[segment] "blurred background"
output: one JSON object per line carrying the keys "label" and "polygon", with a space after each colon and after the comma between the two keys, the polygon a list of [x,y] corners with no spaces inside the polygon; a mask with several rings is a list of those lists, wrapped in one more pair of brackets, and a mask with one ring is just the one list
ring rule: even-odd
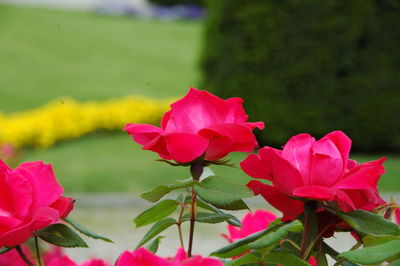
{"label": "blurred background", "polygon": [[[400,192],[400,0],[305,1],[237,0],[0,0],[0,156],[14,166],[23,161],[40,160],[53,164],[56,175],[68,195],[73,195],[82,206],[73,215],[103,232],[107,226],[121,248],[132,249],[144,232],[134,230],[130,221],[145,205],[137,195],[157,185],[189,177],[187,169],[156,162],[157,155],[140,149],[122,129],[127,122],[157,123],[171,101],[184,95],[190,87],[205,89],[224,98],[239,96],[243,98],[251,121],[266,121],[266,130],[257,133],[262,145],[280,147],[293,135],[306,131],[318,138],[333,130],[341,129],[353,139],[352,157],[361,162],[387,157],[385,164],[387,172],[380,181],[380,188],[388,195]],[[215,172],[245,183],[247,178],[238,168],[214,167]],[[75,251],[78,258],[101,253],[112,260],[118,253],[95,251]],[[202,242],[205,249],[224,243],[207,238]],[[236,153],[230,157],[237,164],[245,155]],[[111,219],[118,220],[111,228],[108,224]],[[164,252],[169,256],[173,253],[167,248]],[[212,230],[210,237],[219,234]],[[133,240],[126,235],[136,235]],[[102,245],[99,250],[110,248]]]}

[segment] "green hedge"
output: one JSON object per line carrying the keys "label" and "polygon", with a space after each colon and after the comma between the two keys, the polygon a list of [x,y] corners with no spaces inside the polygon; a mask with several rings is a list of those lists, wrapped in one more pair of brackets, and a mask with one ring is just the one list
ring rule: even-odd
{"label": "green hedge", "polygon": [[354,147],[360,151],[395,150],[400,148],[400,2],[393,0],[329,0],[323,1],[309,0],[211,0],[208,3],[208,19],[206,24],[204,49],[201,65],[203,73],[202,87],[224,97],[239,96],[245,99],[246,109],[251,116],[251,121],[262,120],[266,121],[266,129],[260,135],[263,144],[282,145],[290,136],[302,132],[310,132],[318,138],[333,130],[342,129],[352,138]]}

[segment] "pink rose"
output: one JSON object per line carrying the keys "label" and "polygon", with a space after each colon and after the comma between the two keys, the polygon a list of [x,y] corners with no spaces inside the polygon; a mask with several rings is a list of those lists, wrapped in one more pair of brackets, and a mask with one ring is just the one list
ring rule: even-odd
{"label": "pink rose", "polygon": [[352,141],[341,131],[335,131],[317,141],[308,134],[300,134],[291,138],[281,151],[267,146],[259,150],[258,154],[250,154],[241,164],[243,170],[252,177],[266,179],[272,182],[272,186],[255,180],[248,183],[248,187],[256,194],[260,194],[272,205],[284,213],[284,220],[294,219],[304,211],[303,202],[295,198],[304,198],[313,200],[336,201],[344,212],[359,209],[369,210],[384,203],[377,191],[377,184],[381,175],[385,172],[382,164],[385,159],[360,164],[348,159]]}
{"label": "pink rose", "polygon": [[240,228],[232,225],[228,225],[228,229],[229,235],[223,234],[222,236],[226,238],[229,242],[233,242],[240,239],[248,236],[259,231],[266,229],[272,221],[278,218],[276,215],[270,212],[262,210],[258,210],[253,213],[250,212],[246,214],[242,221],[242,227]]}
{"label": "pink rose", "polygon": [[186,253],[184,249],[183,248],[179,248],[175,257],[173,261],[172,262],[171,266],[223,266],[222,262],[216,259],[212,258],[205,258],[199,255],[191,256],[193,257],[188,258]]}
{"label": "pink rose", "polygon": [[[49,251],[44,254],[43,259],[46,266],[78,266],[78,264],[69,257],[65,255],[62,248],[55,246]],[[103,260],[97,259],[91,259],[82,263],[81,266],[108,266],[109,264]]]}
{"label": "pink rose", "polygon": [[123,252],[116,261],[115,266],[133,266],[131,265],[140,266],[149,266],[153,265],[162,266],[167,266],[171,265],[171,262],[164,258],[158,256],[152,253],[146,249],[142,247],[132,252],[127,251]]}
{"label": "pink rose", "polygon": [[206,160],[211,161],[216,161],[224,157],[231,152],[237,151],[246,152],[251,152],[257,145],[256,139],[252,132],[254,128],[264,129],[264,124],[261,122],[252,123],[246,122],[248,118],[242,106],[243,100],[239,98],[232,98],[224,100],[206,91],[202,91],[191,88],[187,95],[183,98],[171,104],[171,109],[162,117],[161,128],[152,125],[144,124],[127,124],[125,129],[133,138],[138,143],[143,145],[143,149],[157,152],[163,159],[176,161],[182,163],[190,162],[204,155]]}
{"label": "pink rose", "polygon": [[46,165],[41,162],[27,162],[22,164],[14,170],[0,160],[0,247],[5,246],[14,246],[22,243],[32,236],[34,231],[39,230],[49,225],[59,222],[61,218],[66,217],[73,206],[73,200],[70,198],[62,197],[63,189],[57,181],[50,165]]}
{"label": "pink rose", "polygon": [[151,266],[155,265],[160,266],[223,266],[222,262],[216,259],[210,258],[203,258],[202,256],[198,255],[188,258],[183,248],[178,249],[176,256],[172,259],[163,258],[156,255],[142,247],[132,252],[127,251],[123,252],[118,259],[115,266],[133,266],[131,265],[140,266]]}

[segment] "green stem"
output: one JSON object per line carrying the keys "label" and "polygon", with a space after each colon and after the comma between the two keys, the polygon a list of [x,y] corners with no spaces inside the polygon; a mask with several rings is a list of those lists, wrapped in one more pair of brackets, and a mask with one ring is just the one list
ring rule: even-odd
{"label": "green stem", "polygon": [[[197,194],[193,186],[192,189],[190,216],[190,228],[189,235],[188,252],[187,250],[188,257],[192,257],[193,242],[194,234],[194,230],[196,218],[196,206]],[[191,173],[193,180],[199,180],[202,173],[203,173],[203,169],[204,165],[202,160],[198,160],[191,163],[190,168]]]}
{"label": "green stem", "polygon": [[184,249],[184,244],[182,230],[181,226],[182,220],[181,222],[182,218],[184,209],[184,205],[185,204],[181,203],[181,209],[179,215],[177,224],[179,237],[180,241],[180,244],[183,249]]}
{"label": "green stem", "polygon": [[38,263],[39,266],[43,266],[43,264],[41,258],[40,249],[38,241],[38,237],[36,236],[34,237],[35,245],[36,255],[36,259]]}
{"label": "green stem", "polygon": [[312,249],[316,243],[318,243],[319,240],[322,239],[322,235],[333,225],[337,222],[335,219],[334,221],[330,223],[324,228],[321,231],[310,243],[306,249],[304,254],[305,258],[307,258],[312,250]]}
{"label": "green stem", "polygon": [[188,253],[188,257],[191,257],[192,255],[193,241],[194,233],[194,229],[196,217],[196,201],[197,193],[196,193],[194,188],[192,186],[191,210],[190,208],[190,227],[189,236]]}
{"label": "green stem", "polygon": [[308,255],[307,248],[309,240],[309,236],[313,221],[314,215],[315,217],[315,212],[317,208],[317,203],[314,201],[309,201],[304,204],[304,215],[303,228],[304,226],[303,233],[301,243],[300,252],[301,258],[305,259],[306,260]]}
{"label": "green stem", "polygon": [[18,253],[24,262],[29,266],[34,266],[34,264],[27,258],[22,249],[20,245],[19,245],[15,247]]}

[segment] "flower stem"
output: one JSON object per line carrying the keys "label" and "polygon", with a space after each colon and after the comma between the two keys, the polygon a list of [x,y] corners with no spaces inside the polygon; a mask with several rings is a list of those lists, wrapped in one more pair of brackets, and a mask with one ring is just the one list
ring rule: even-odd
{"label": "flower stem", "polygon": [[184,249],[184,244],[182,230],[181,226],[181,222],[184,210],[184,205],[185,204],[181,203],[181,209],[179,215],[177,224],[179,237],[180,241],[180,244],[183,249]]}
{"label": "flower stem", "polygon": [[24,262],[29,266],[34,266],[34,264],[27,258],[22,249],[20,245],[18,245],[15,247],[18,253]]}
{"label": "flower stem", "polygon": [[190,208],[190,228],[189,237],[188,252],[188,257],[191,257],[192,255],[193,240],[194,234],[194,229],[196,217],[196,201],[197,193],[196,193],[194,188],[192,186],[191,210]]}
{"label": "flower stem", "polygon": [[315,212],[317,208],[317,203],[314,201],[309,201],[304,204],[304,219],[303,224],[304,228],[301,243],[301,251],[300,249],[301,258],[306,259],[309,253],[308,251],[307,253],[307,245],[310,240],[310,235],[315,217]]}
{"label": "flower stem", "polygon": [[38,241],[38,237],[36,236],[34,237],[35,245],[36,255],[36,259],[38,263],[39,266],[43,266],[43,264],[41,258],[40,249]]}
{"label": "flower stem", "polygon": [[[187,250],[188,257],[192,257],[193,240],[194,234],[194,230],[196,218],[196,206],[197,194],[193,186],[192,189],[190,216],[190,228],[189,235],[188,252]],[[191,163],[190,168],[191,173],[193,180],[199,180],[202,173],[203,173],[203,169],[204,165],[202,160],[198,160]]]}

